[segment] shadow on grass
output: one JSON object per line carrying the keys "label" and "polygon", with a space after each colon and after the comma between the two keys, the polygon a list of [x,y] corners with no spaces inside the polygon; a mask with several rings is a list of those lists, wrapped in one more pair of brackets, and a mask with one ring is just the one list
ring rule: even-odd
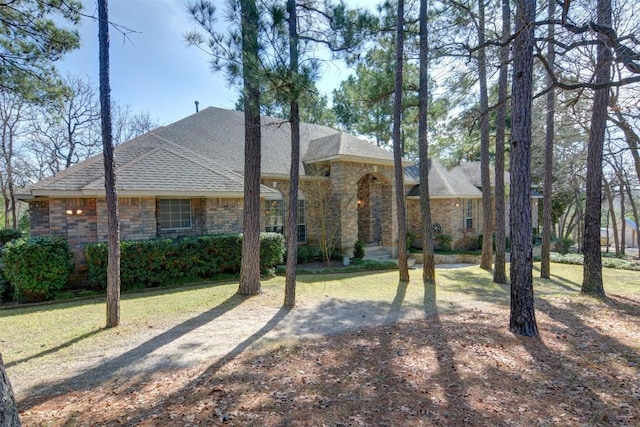
{"label": "shadow on grass", "polygon": [[636,301],[619,295],[612,294],[598,299],[603,302],[613,309],[624,313],[630,316],[638,316],[640,313],[640,301]]}
{"label": "shadow on grass", "polygon": [[[105,304],[106,293],[95,294],[95,295],[66,299],[55,300],[37,303],[14,303],[0,306],[0,317],[5,316],[10,316],[14,314],[25,314],[57,310],[88,305]],[[135,290],[125,291],[121,292],[121,300],[130,300],[152,296],[156,296],[169,295],[201,289],[205,289],[220,286],[235,284],[237,285],[237,280],[226,279],[218,281],[200,281],[193,283],[184,284],[172,286],[161,286]]]}
{"label": "shadow on grass", "polygon": [[[277,324],[284,319],[291,310],[291,308],[285,307],[281,307],[278,311],[267,323],[254,333],[231,350],[217,361],[211,365],[201,374],[178,392],[173,393],[173,397],[180,397],[189,396],[189,389],[198,384],[203,383],[206,379],[216,375],[217,372],[259,339],[275,328]],[[137,425],[153,414],[164,409],[161,407],[152,407],[152,408],[140,411],[135,414],[129,414],[127,422],[131,425]]]}
{"label": "shadow on grass", "polygon": [[12,362],[5,364],[5,367],[8,368],[22,364],[31,360],[51,354],[55,353],[63,349],[71,346],[88,338],[98,334],[98,333],[103,332],[106,328],[101,328],[96,330],[83,334],[68,341],[62,344],[25,358],[12,361]]}
{"label": "shadow on grass", "polygon": [[[438,314],[436,286],[425,283],[423,300],[419,310],[424,310],[425,321],[398,323],[367,329],[365,321],[373,318],[376,325],[400,319],[406,308],[407,285],[399,284],[392,302],[353,302],[328,299],[313,311],[280,310],[257,331],[184,385],[157,399],[142,400],[142,407],[115,406],[106,415],[105,426],[125,422],[130,425],[221,425],[225,422],[246,426],[327,425],[567,425],[636,425],[638,402],[633,400],[634,380],[640,376],[640,358],[634,349],[588,326],[574,313],[575,307],[562,309],[540,298],[539,310],[555,321],[549,324],[569,335],[560,345],[548,346],[540,340],[515,337],[491,318],[498,312],[508,323],[508,310],[503,307],[486,314],[476,312],[454,317]],[[293,334],[324,333],[326,324],[338,322],[342,334],[305,343],[283,346],[236,359],[237,355],[278,326],[285,317],[293,325]],[[155,380],[149,376],[128,382],[128,391],[117,399],[127,401],[152,389],[144,382]],[[618,371],[620,363],[633,371],[630,376]],[[88,424],[91,414],[73,414],[84,418]],[[298,364],[305,364],[304,372]]]}
{"label": "shadow on grass", "polygon": [[400,281],[397,287],[396,294],[391,304],[389,311],[387,315],[386,323],[394,323],[400,318],[402,305],[404,300],[406,296],[407,288],[409,284],[408,282]]}
{"label": "shadow on grass", "polygon": [[457,291],[464,294],[471,295],[474,300],[492,303],[500,305],[505,305],[509,303],[509,299],[510,289],[508,285],[504,285],[493,282],[492,276],[489,272],[482,279],[478,280],[476,270],[470,270],[461,269],[459,270],[449,270],[446,275],[447,279],[454,282],[451,286]]}
{"label": "shadow on grass", "polygon": [[369,277],[374,277],[378,275],[388,274],[390,270],[376,270],[374,271],[366,271],[344,272],[328,272],[320,271],[305,273],[299,273],[296,278],[297,282],[310,284],[319,282],[338,281],[345,280],[356,277],[361,277],[365,275]]}
{"label": "shadow on grass", "polygon": [[[158,349],[176,340],[194,330],[208,323],[241,305],[248,298],[235,294],[216,307],[171,328],[136,347],[118,356],[80,374],[62,381],[40,387],[36,390],[31,390],[25,394],[35,396],[19,403],[20,410],[24,411],[47,400],[52,396],[59,394],[60,390],[67,389],[82,390],[90,389],[111,379],[120,370],[131,366]],[[152,371],[166,366],[150,366],[145,370]]]}

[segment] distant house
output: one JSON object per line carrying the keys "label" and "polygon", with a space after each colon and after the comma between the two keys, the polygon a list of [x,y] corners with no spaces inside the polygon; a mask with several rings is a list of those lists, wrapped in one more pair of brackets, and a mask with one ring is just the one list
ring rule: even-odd
{"label": "distant house", "polygon": [[[630,248],[638,248],[638,235],[639,231],[638,226],[634,221],[628,218],[625,218],[625,236],[624,241],[625,247]],[[618,227],[618,233],[622,236],[622,223]]]}
{"label": "distant house", "polygon": [[[241,232],[243,219],[244,115],[240,112],[210,107],[174,123],[157,129],[116,147],[117,182],[122,240],[148,239],[159,237]],[[301,127],[301,173],[298,212],[298,240],[301,245],[318,246],[322,233],[322,204],[329,203],[329,217],[323,221],[334,229],[338,249],[349,256],[356,240],[379,244],[394,255],[397,248],[397,235],[394,167],[392,153],[357,137],[328,127],[304,123]],[[107,219],[102,156],[96,156],[23,189],[18,198],[29,203],[32,236],[57,236],[67,238],[76,254],[77,268],[83,268],[82,250],[87,243],[107,240]],[[454,241],[481,232],[482,220],[480,207],[481,192],[464,168],[449,170],[433,160],[430,165],[429,180],[433,221],[441,232],[451,235]],[[262,123],[262,230],[284,232],[289,183],[290,155],[290,124],[278,119],[264,117]],[[409,230],[420,236],[419,183],[418,168],[410,161],[404,160]],[[326,194],[318,194],[318,188],[325,188]]]}

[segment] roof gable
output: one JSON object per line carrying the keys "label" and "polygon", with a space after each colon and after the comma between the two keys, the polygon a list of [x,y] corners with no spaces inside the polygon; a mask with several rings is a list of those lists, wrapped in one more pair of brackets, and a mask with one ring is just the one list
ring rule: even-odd
{"label": "roof gable", "polygon": [[356,159],[366,159],[367,162],[376,163],[393,163],[393,153],[366,141],[349,134],[343,132],[339,132],[334,134],[312,140],[309,142],[307,150],[303,158],[305,162],[310,163],[335,159],[339,158]]}
{"label": "roof gable", "polygon": [[[429,196],[435,198],[480,198],[483,194],[468,180],[466,176],[459,171],[453,170],[447,170],[441,163],[429,158],[429,171],[428,175],[429,183]],[[405,176],[408,182],[420,182],[419,175],[419,165],[414,165],[409,167],[405,168]],[[409,190],[408,197],[419,197],[419,184]]]}

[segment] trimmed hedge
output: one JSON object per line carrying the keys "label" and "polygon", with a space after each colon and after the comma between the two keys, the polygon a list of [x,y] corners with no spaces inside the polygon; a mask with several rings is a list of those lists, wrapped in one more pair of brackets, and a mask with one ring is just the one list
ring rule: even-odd
{"label": "trimmed hedge", "polygon": [[18,239],[7,243],[2,250],[2,267],[4,275],[14,288],[14,298],[23,302],[36,302],[54,298],[66,285],[73,270],[73,257],[66,239],[47,237],[36,237],[38,238]]}
{"label": "trimmed hedge", "polygon": [[[121,290],[132,290],[165,285],[173,283],[177,280],[192,279],[205,279],[224,274],[236,274],[240,271],[242,243],[242,237],[239,233],[231,235],[210,235],[169,239],[156,239],[140,241],[121,241]],[[89,272],[89,283],[104,288],[106,284],[108,248],[106,242],[86,244],[85,251]],[[282,262],[284,251],[284,237],[277,233],[261,233],[260,267],[263,272]]]}
{"label": "trimmed hedge", "polygon": [[21,237],[22,235],[21,230],[7,229],[1,229],[0,232],[0,302],[12,299],[13,289],[10,283],[5,277],[3,273],[2,260],[1,253],[2,249],[8,242]]}
{"label": "trimmed hedge", "polygon": [[0,232],[0,250],[7,243],[18,238],[22,237],[22,233],[20,230],[10,229],[1,229]]}

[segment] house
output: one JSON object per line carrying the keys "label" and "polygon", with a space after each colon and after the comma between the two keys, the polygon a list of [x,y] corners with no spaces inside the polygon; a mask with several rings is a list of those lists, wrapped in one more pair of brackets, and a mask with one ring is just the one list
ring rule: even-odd
{"label": "house", "polygon": [[[115,148],[121,236],[123,240],[218,233],[241,232],[243,218],[244,116],[242,112],[210,107],[181,120],[138,137]],[[302,123],[301,128],[301,170],[297,235],[301,245],[317,246],[329,229],[339,251],[350,256],[355,240],[379,244],[393,254],[397,248],[397,235],[394,167],[392,153],[357,137],[325,126]],[[96,156],[23,189],[18,198],[29,203],[32,236],[57,236],[67,238],[76,256],[76,266],[81,271],[84,265],[82,251],[87,242],[107,241],[107,214],[102,156]],[[431,161],[429,176],[432,216],[440,232],[450,234],[454,240],[481,232],[480,191],[461,170],[448,170],[436,161]],[[289,184],[290,154],[290,124],[278,119],[264,117],[262,123],[262,144],[261,197],[263,201],[262,230],[283,232]],[[410,161],[404,160],[409,230],[420,236],[419,169]]]}
{"label": "house", "polygon": [[[625,232],[625,240],[624,244],[625,244],[627,248],[638,248],[638,237],[639,229],[637,224],[632,220],[628,218],[625,218],[625,225],[626,223]],[[620,226],[620,234],[622,232]]]}

